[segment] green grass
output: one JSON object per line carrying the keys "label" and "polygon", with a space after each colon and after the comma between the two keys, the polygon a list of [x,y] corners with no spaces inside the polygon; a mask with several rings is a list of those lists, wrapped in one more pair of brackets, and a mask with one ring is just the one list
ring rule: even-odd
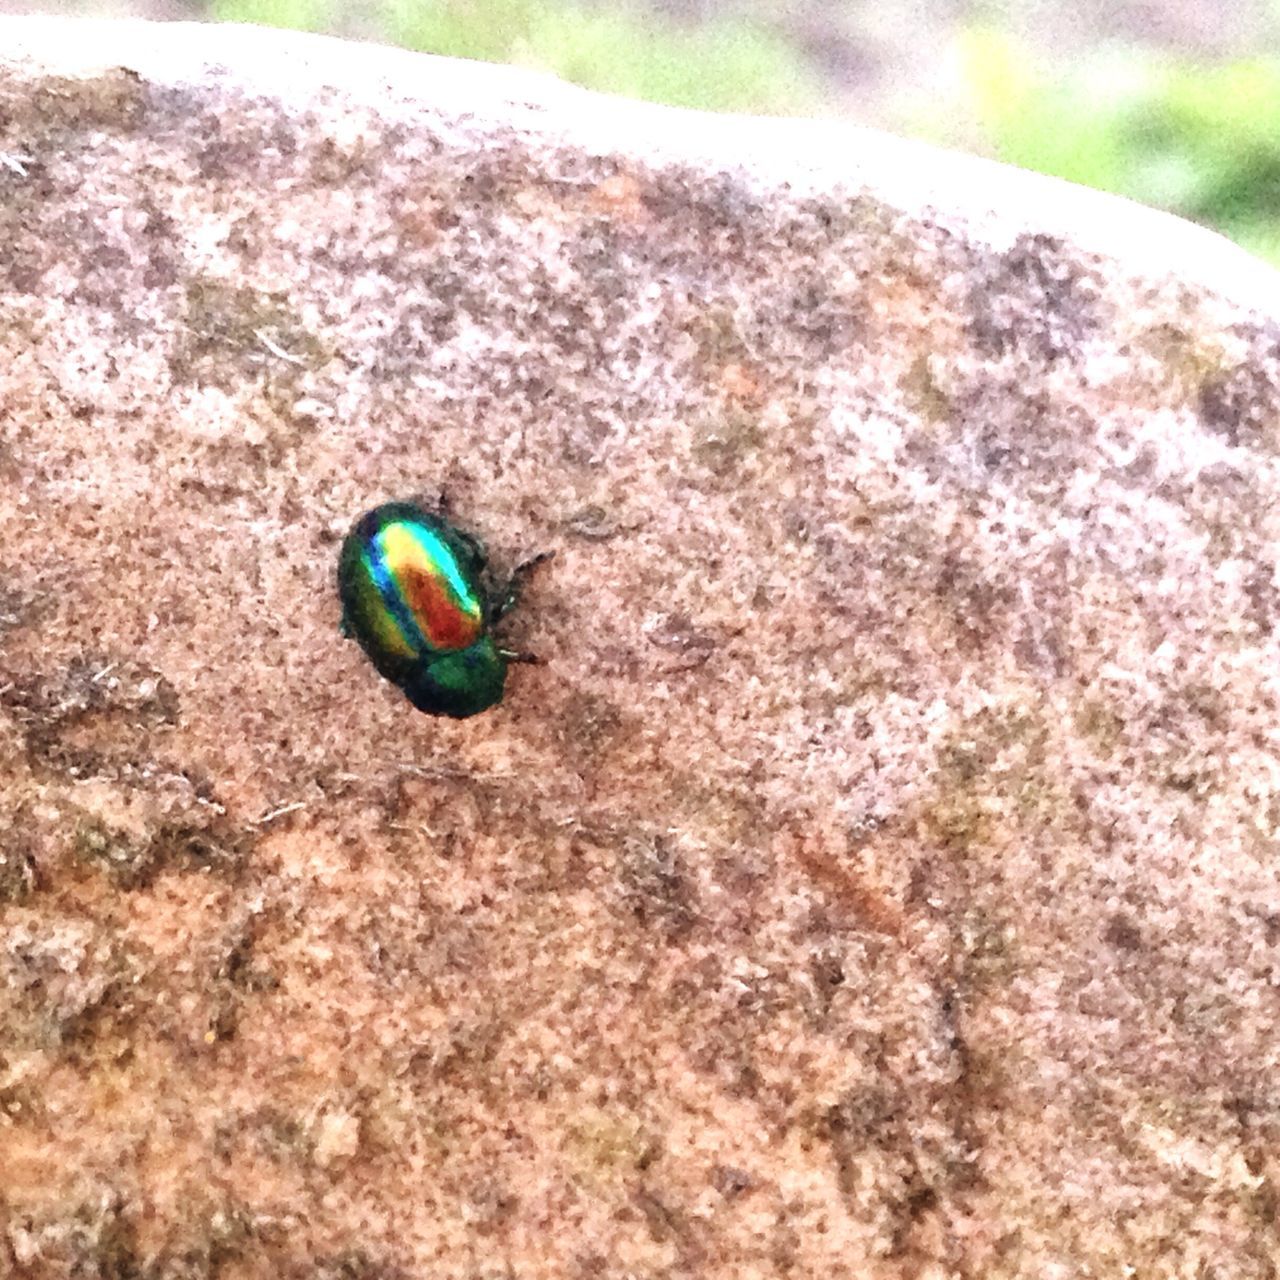
{"label": "green grass", "polygon": [[1280,262],[1280,58],[1253,58],[1205,66],[1128,51],[1097,55],[1086,65],[1057,80],[1035,75],[1027,56],[1000,33],[970,32],[964,47],[966,79],[974,113],[995,155],[1007,162],[1124,195],[1216,228],[1261,256]]}
{"label": "green grass", "polygon": [[337,32],[339,27],[337,6],[329,0],[214,0],[209,9],[209,16],[213,21],[242,23],[310,32]]}
{"label": "green grass", "polygon": [[[382,0],[366,15],[367,33],[413,50],[543,69],[587,88],[679,106],[759,114],[804,114],[815,110],[821,99],[819,83],[803,56],[786,41],[759,25],[741,22],[715,22],[684,27],[638,10],[527,0]],[[211,13],[216,20],[254,23],[304,30],[350,33],[342,18],[346,8],[332,0],[214,0]]]}

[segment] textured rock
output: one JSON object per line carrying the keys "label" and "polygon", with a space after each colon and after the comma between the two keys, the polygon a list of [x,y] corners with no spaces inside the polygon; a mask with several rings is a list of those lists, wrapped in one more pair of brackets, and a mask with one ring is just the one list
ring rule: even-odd
{"label": "textured rock", "polygon": [[[0,1273],[31,1277],[1263,1277],[1275,1274],[1280,1138],[1279,649],[1280,298],[1273,275],[1206,231],[1062,185],[833,125],[712,120],[595,98],[518,73],[253,31],[0,22],[0,1176]],[[373,501],[441,488],[502,561],[554,547],[510,633],[548,663],[514,671],[506,704],[466,723],[419,717],[337,633],[336,540]]]}

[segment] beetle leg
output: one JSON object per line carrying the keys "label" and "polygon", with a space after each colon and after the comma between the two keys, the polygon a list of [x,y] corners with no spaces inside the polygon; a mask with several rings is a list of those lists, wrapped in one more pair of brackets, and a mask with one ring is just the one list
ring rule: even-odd
{"label": "beetle leg", "polygon": [[524,561],[515,568],[497,605],[492,612],[490,622],[496,622],[503,618],[515,607],[528,580],[537,567],[553,558],[555,551],[544,551]]}
{"label": "beetle leg", "polygon": [[499,648],[498,653],[510,663],[515,663],[529,665],[542,665],[544,660],[537,655],[526,652],[520,652]]}

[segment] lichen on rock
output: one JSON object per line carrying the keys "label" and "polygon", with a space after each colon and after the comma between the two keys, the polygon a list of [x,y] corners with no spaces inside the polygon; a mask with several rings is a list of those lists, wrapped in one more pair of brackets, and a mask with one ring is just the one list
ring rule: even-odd
{"label": "lichen on rock", "polygon": [[[5,18],[0,23],[0,592],[0,1274],[170,1277],[789,1276],[1272,1275],[1276,1202],[1280,619],[1280,297],[1273,274],[1208,233],[1099,195],[838,125],[715,119],[594,97],[528,74],[269,32]],[[336,548],[356,515],[381,500],[444,493],[504,567],[541,548],[558,552],[512,619],[513,644],[546,660],[514,671],[500,707],[457,724],[417,715],[338,633]]]}

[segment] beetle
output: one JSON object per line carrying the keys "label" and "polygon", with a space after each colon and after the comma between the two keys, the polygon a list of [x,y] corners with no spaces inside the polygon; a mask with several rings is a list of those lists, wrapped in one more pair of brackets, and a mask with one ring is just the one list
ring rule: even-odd
{"label": "beetle", "polygon": [[468,718],[498,704],[503,698],[508,665],[513,662],[538,662],[534,656],[500,647],[492,629],[515,607],[530,573],[555,553],[546,551],[519,564],[503,588],[494,589],[483,544],[447,517],[413,501],[389,501],[365,512],[355,523],[341,546],[337,579],[342,608],[342,633],[356,640],[379,673],[401,689],[418,711],[459,719]]}

